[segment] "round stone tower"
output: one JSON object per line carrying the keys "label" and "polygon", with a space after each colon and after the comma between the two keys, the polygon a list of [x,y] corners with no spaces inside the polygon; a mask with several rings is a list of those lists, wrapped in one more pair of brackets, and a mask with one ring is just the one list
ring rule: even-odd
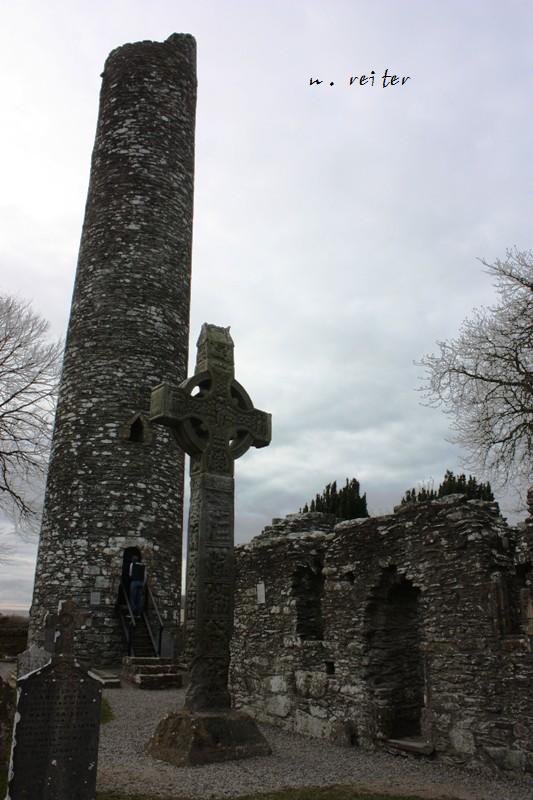
{"label": "round stone tower", "polygon": [[183,473],[183,453],[165,428],[148,424],[151,388],[165,380],[176,385],[187,377],[193,200],[194,132],[196,97],[196,45],[193,36],[176,33],[163,43],[147,41],[123,46],[111,52],[104,67],[98,123],[56,417],[30,620],[30,641],[43,644],[45,612],[56,612],[59,600],[71,597],[89,613],[76,639],[76,654],[94,665],[111,664],[125,654],[124,633],[116,606],[121,580],[133,548],[140,551],[167,636],[176,633],[180,610]]}

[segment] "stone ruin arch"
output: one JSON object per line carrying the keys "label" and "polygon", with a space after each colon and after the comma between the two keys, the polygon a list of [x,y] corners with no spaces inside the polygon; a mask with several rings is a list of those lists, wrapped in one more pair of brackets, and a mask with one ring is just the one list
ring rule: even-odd
{"label": "stone ruin arch", "polygon": [[364,625],[366,665],[363,672],[363,677],[369,696],[372,727],[376,739],[393,739],[416,738],[421,736],[425,689],[425,676],[423,650],[423,624],[420,588],[404,574],[393,565],[383,569],[378,583],[371,593],[366,607]]}

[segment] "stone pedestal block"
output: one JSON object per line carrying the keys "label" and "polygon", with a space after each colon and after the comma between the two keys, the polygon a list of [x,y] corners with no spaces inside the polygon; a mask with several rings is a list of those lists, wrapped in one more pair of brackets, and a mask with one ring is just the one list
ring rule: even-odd
{"label": "stone pedestal block", "polygon": [[204,764],[271,754],[271,749],[252,717],[242,712],[234,711],[191,712],[185,710],[166,716],[159,724],[154,735],[146,747],[146,752],[155,758],[171,763],[178,767],[200,765]]}

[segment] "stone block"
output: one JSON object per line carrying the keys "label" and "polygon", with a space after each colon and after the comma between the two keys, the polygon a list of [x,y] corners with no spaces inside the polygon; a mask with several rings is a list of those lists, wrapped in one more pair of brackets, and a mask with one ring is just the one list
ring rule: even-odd
{"label": "stone block", "polygon": [[309,697],[317,699],[325,695],[328,683],[328,679],[325,673],[301,671],[297,670],[295,673],[295,681],[297,693],[304,697]]}
{"label": "stone block", "polygon": [[169,762],[179,767],[205,764],[271,754],[271,749],[253,718],[241,711],[229,711],[194,713],[183,711],[168,715],[159,724],[154,735],[146,747],[146,752],[157,759]]}
{"label": "stone block", "polygon": [[275,694],[287,692],[288,688],[286,677],[282,675],[274,675],[266,679],[265,683],[267,690]]}
{"label": "stone block", "polygon": [[504,769],[506,764],[507,748],[503,747],[485,747],[484,750],[489,762],[495,765],[500,769]]}
{"label": "stone block", "polygon": [[524,768],[525,772],[533,774],[533,752],[523,752],[524,760]]}
{"label": "stone block", "polygon": [[524,753],[518,750],[512,749],[507,749],[504,762],[504,768],[514,771],[523,771],[525,764],[525,757]]}
{"label": "stone block", "polygon": [[31,644],[29,648],[18,655],[17,662],[17,677],[19,678],[44,666],[51,660],[51,653],[35,644]]}
{"label": "stone block", "polygon": [[310,736],[316,738],[329,738],[331,731],[331,725],[330,721],[318,719],[298,709],[295,714],[295,724],[294,728],[295,732],[305,736]]}
{"label": "stone block", "polygon": [[359,691],[356,686],[350,685],[351,684],[347,684],[340,687],[340,694],[345,695],[351,697],[356,696],[359,692]]}
{"label": "stone block", "polygon": [[320,706],[310,704],[309,709],[310,714],[314,717],[325,719],[329,716],[327,710]]}
{"label": "stone block", "polygon": [[265,710],[270,714],[280,717],[286,717],[291,712],[292,706],[290,698],[286,695],[275,695],[266,699]]}
{"label": "stone block", "polygon": [[336,745],[342,747],[351,747],[357,745],[357,732],[355,723],[350,720],[335,720],[331,722],[330,733],[330,741]]}
{"label": "stone block", "polygon": [[474,753],[476,745],[475,742],[475,738],[470,728],[470,722],[459,722],[449,732],[450,741],[454,750],[461,753],[466,753],[470,754]]}

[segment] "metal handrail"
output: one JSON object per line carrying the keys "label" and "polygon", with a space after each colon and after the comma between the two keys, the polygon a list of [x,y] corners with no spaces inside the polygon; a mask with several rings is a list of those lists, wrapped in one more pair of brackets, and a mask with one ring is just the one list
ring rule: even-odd
{"label": "metal handrail", "polygon": [[[153,593],[148,583],[146,585],[146,609],[142,612],[142,616],[155,653],[158,658],[161,654],[162,642],[162,636],[164,628],[163,622]],[[128,656],[134,655],[134,633],[137,623],[136,619],[131,607],[127,590],[123,580],[121,579],[119,587],[125,602],[127,613],[119,613],[128,648]],[[154,634],[153,627],[147,613],[150,608],[154,610],[158,628],[157,635]]]}
{"label": "metal handrail", "polygon": [[158,607],[151,589],[149,584],[147,582],[146,587],[147,591],[150,601],[150,603],[153,607],[157,616],[160,627],[163,628],[163,624],[162,619],[159,612]]}
{"label": "metal handrail", "polygon": [[159,628],[158,632],[157,645],[153,634],[151,625],[146,614],[144,616],[152,643],[157,656],[161,656],[162,636],[164,627],[155,598],[148,582],[146,585],[147,598],[149,602],[146,604],[151,606],[155,612]]}
{"label": "metal handrail", "polygon": [[144,611],[142,615],[145,622],[148,633],[155,653],[158,657],[160,654],[152,629],[152,628],[147,615]]}
{"label": "metal handrail", "polygon": [[129,597],[123,580],[121,578],[120,585],[120,589],[121,589],[125,599],[128,612],[130,618],[130,622],[133,627],[135,627],[135,615],[134,615],[129,601]]}
{"label": "metal handrail", "polygon": [[119,612],[119,616],[121,620],[124,634],[126,639],[128,650],[128,656],[131,656],[133,652],[133,631],[136,625],[135,617],[132,611],[127,591],[122,578],[119,587],[125,600],[128,616],[129,614],[129,624],[127,624],[123,614]]}

